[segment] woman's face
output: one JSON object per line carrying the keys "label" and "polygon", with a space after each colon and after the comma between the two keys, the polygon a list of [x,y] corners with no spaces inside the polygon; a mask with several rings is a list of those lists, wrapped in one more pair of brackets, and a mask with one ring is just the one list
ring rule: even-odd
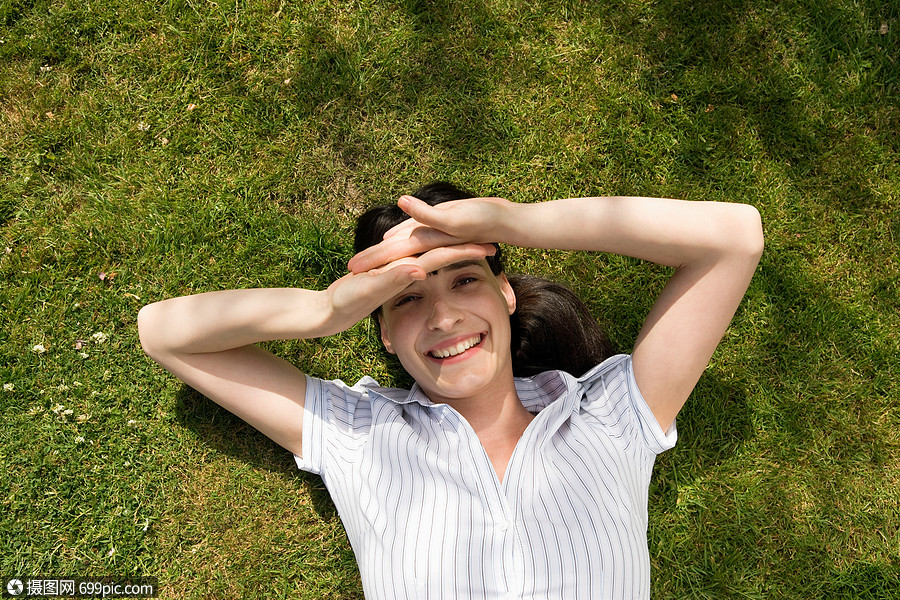
{"label": "woman's face", "polygon": [[508,391],[512,385],[512,370],[510,352],[510,315],[515,311],[515,297],[505,275],[494,276],[485,260],[455,263],[429,274],[425,280],[415,282],[383,306],[380,315],[382,341],[389,352],[396,354],[404,367],[432,401],[452,403],[454,399],[470,398]]}

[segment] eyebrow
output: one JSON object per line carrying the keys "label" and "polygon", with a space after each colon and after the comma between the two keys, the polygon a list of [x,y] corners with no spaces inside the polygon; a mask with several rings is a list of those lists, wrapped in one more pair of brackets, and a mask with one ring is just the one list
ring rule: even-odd
{"label": "eyebrow", "polygon": [[[432,276],[437,275],[439,271],[452,271],[464,269],[473,266],[484,267],[488,267],[487,263],[480,260],[469,259],[450,264],[437,270],[428,273],[427,276]],[[415,282],[408,285],[403,291],[398,294],[395,298],[403,294],[404,292],[415,284]],[[383,308],[379,307],[379,311]]]}
{"label": "eyebrow", "polygon": [[478,260],[464,260],[446,266],[434,271],[428,273],[427,275],[430,276],[436,275],[440,271],[452,271],[461,270],[473,266],[483,266],[482,261]]}

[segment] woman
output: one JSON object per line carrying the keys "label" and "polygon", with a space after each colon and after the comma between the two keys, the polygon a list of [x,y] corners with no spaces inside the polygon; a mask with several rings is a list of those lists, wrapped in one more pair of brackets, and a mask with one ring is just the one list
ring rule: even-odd
{"label": "woman", "polygon": [[[433,206],[413,196],[400,197],[394,217],[361,219],[359,252],[349,263],[350,272],[323,291],[292,289],[236,290],[172,299],[143,308],[138,319],[144,349],[164,367],[295,454],[299,467],[321,475],[335,502],[358,561],[367,598],[648,598],[647,494],[654,456],[675,444],[674,419],[700,377],[743,296],[763,249],[759,215],[752,206],[646,198],[580,198],[521,205],[498,198],[465,198],[440,186],[419,191],[439,197]],[[510,317],[518,312],[516,292],[494,258],[497,242],[526,247],[612,252],[656,262],[676,269],[643,324],[631,354],[611,357],[582,374],[551,370],[528,378],[514,378],[513,333]],[[354,386],[312,378],[254,344],[265,340],[324,337],[347,329],[373,312],[384,344],[416,381],[412,390],[385,389],[366,377]]]}

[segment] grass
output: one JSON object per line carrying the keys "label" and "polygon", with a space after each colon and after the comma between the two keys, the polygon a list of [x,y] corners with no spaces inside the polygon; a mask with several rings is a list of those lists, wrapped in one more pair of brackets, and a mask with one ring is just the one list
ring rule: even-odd
{"label": "grass", "polygon": [[[763,214],[768,246],[743,306],[679,421],[680,443],[658,460],[651,491],[649,536],[656,598],[900,598],[900,317],[900,13],[894,5],[870,0],[607,2],[492,0],[280,3],[262,0],[187,2],[3,0],[0,4],[0,306],[0,469],[0,575],[147,575],[160,577],[165,598],[360,598],[359,576],[338,518],[318,479],[297,472],[286,453],[156,368],[140,351],[134,321],[140,305],[175,295],[232,287],[291,285],[322,288],[344,268],[353,218],[363,209],[438,177],[523,202],[574,195],[637,194],[749,202]],[[568,281],[586,298],[619,347],[626,350],[667,273],[659,268],[616,257],[509,249],[510,267]],[[284,342],[272,346],[312,374],[353,380],[369,372],[385,383],[404,380],[382,356],[369,324],[322,342]]]}

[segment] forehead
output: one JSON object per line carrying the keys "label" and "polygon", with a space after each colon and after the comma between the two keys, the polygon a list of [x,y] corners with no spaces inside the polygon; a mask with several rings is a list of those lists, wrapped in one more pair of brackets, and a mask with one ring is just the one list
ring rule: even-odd
{"label": "forehead", "polygon": [[450,264],[435,271],[430,272],[426,275],[430,277],[438,274],[442,272],[450,272],[457,271],[473,267],[478,267],[484,270],[489,270],[489,267],[485,259],[481,259],[479,260],[465,260]]}
{"label": "forehead", "polygon": [[[478,269],[484,273],[494,275],[485,259],[478,260],[465,260],[450,264],[431,272],[427,273],[427,278],[432,278],[439,275],[451,275],[456,272],[471,269]],[[412,288],[422,285],[422,281],[414,281],[401,291],[398,296],[402,295]]]}

